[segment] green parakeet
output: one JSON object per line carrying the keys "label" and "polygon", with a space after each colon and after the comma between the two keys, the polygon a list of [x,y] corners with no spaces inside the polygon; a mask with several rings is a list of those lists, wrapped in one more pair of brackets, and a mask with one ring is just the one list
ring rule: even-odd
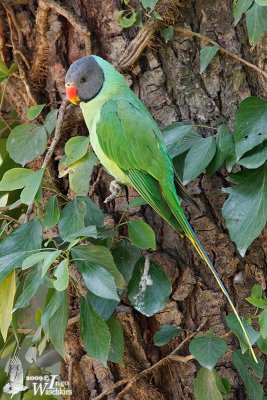
{"label": "green parakeet", "polygon": [[89,130],[91,144],[96,154],[103,165],[120,183],[134,187],[153,209],[163,218],[179,233],[187,236],[200,256],[210,269],[233,310],[239,322],[251,352],[256,362],[256,358],[244,326],[227,291],[218,274],[185,216],[180,204],[179,196],[188,200],[189,196],[176,175],[170,158],[166,150],[160,129],[147,109],[144,105],[128,86],[123,76],[115,70],[111,64],[97,56],[88,56],[74,62],[70,67],[65,77],[66,93],[70,101],[76,104],[79,103],[87,126]]}

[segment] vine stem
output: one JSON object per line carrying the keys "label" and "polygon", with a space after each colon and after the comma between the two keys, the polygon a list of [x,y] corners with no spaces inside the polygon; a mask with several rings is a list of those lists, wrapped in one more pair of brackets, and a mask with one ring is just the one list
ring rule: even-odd
{"label": "vine stem", "polygon": [[[48,164],[51,159],[56,146],[57,145],[61,135],[64,119],[64,114],[69,102],[66,97],[64,98],[59,109],[57,122],[53,139],[47,152],[43,162],[41,168],[46,168]],[[33,209],[34,202],[32,202],[28,207],[28,208],[25,215],[24,222],[24,223],[28,221],[30,217],[30,215]]]}
{"label": "vine stem", "polygon": [[99,395],[92,400],[100,400],[115,389],[125,384],[127,384],[125,388],[122,390],[116,398],[118,400],[123,398],[122,396],[138,381],[143,378],[147,375],[160,367],[171,360],[174,360],[178,362],[186,363],[196,358],[192,355],[184,356],[180,356],[176,354],[179,350],[199,332],[204,327],[207,322],[207,319],[205,319],[202,324],[198,327],[196,331],[195,331],[184,339],[169,355],[160,360],[156,363],[150,367],[137,374],[130,378],[123,379],[117,382],[113,385],[104,391]]}
{"label": "vine stem", "polygon": [[226,49],[213,40],[199,33],[186,29],[178,27],[174,27],[175,31],[182,33],[184,35],[197,37],[204,41],[205,41],[215,46],[219,46],[219,51],[233,58],[239,62],[254,70],[265,77],[267,80],[267,72],[263,70],[254,64],[251,63],[239,56]]}

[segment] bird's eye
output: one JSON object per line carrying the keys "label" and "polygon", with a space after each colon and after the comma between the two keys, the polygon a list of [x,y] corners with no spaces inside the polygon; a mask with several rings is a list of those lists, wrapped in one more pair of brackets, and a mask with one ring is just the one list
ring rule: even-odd
{"label": "bird's eye", "polygon": [[83,83],[85,83],[87,80],[88,79],[84,76],[80,78],[80,82]]}

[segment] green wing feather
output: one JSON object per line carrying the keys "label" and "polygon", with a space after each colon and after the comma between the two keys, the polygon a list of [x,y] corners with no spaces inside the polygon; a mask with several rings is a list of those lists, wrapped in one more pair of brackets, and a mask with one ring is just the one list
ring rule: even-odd
{"label": "green wing feather", "polygon": [[105,103],[101,111],[101,117],[96,126],[96,131],[101,149],[109,159],[115,162],[131,182],[133,186],[155,211],[165,219],[177,232],[185,234],[192,243],[201,257],[210,269],[222,291],[225,295],[232,309],[238,320],[255,361],[257,361],[245,328],[223,283],[186,218],[181,206],[175,187],[175,177],[171,161],[167,153],[159,128],[142,103],[134,96],[130,94],[125,99],[118,97]]}

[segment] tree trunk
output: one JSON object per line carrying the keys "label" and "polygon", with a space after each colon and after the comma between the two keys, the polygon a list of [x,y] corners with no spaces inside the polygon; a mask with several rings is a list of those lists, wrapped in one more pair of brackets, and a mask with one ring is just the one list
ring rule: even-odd
{"label": "tree trunk", "polygon": [[[34,102],[47,104],[57,108],[64,90],[64,75],[69,65],[77,59],[91,53],[100,55],[122,70],[131,87],[146,105],[161,128],[176,121],[216,127],[224,122],[233,127],[233,117],[240,101],[251,94],[266,97],[267,93],[263,78],[234,59],[221,53],[217,55],[205,73],[199,75],[199,49],[206,43],[199,38],[179,32],[167,43],[160,37],[155,27],[143,28],[141,35],[136,28],[123,29],[116,23],[116,14],[120,8],[120,2],[113,0],[68,0],[62,3],[52,0],[40,0],[38,5],[34,0],[25,5],[15,5],[5,1],[0,7],[0,56],[7,61],[15,60],[19,65],[23,79],[11,78],[7,87],[7,98],[15,107],[23,121],[28,106]],[[117,317],[124,328],[125,344],[125,366],[119,366],[112,363],[106,368],[86,354],[80,339],[78,324],[70,324],[66,336],[66,363],[62,368],[63,377],[71,381],[74,399],[93,399],[121,378],[129,378],[149,367],[168,355],[186,336],[187,332],[193,332],[206,320],[203,330],[212,329],[218,337],[226,334],[225,314],[230,312],[228,305],[212,276],[187,240],[181,238],[149,207],[142,207],[129,218],[143,218],[155,229],[157,240],[157,250],[153,257],[164,269],[171,280],[173,289],[169,302],[165,309],[152,317],[146,318],[133,309],[126,298],[117,310]],[[203,175],[189,184],[188,189],[198,203],[200,212],[184,204],[187,215],[200,240],[221,276],[239,311],[244,316],[249,313],[250,307],[244,300],[253,284],[258,282],[266,288],[266,230],[252,245],[244,258],[240,257],[227,232],[221,209],[226,198],[221,189],[227,185],[225,169],[221,169],[214,177]],[[266,36],[254,51],[250,50],[243,24],[233,27],[232,2],[227,0],[200,0],[185,2],[160,0],[160,12],[169,23],[201,34],[208,37],[235,54],[264,67]],[[106,399],[159,399],[178,400],[194,399],[193,384],[198,367],[196,362],[189,360],[185,363],[169,360],[132,385],[122,396],[118,396],[123,386],[107,395]],[[98,178],[92,198],[101,205],[110,218],[117,220],[126,203],[124,198],[116,200],[115,208],[103,206],[111,178],[97,167],[94,173],[94,179]],[[64,133],[54,156],[60,155],[68,138],[86,130],[79,109],[73,106],[67,113]],[[231,364],[229,352],[219,360],[218,371],[231,381],[233,399],[246,399],[242,383]],[[153,344],[152,338],[160,324],[170,324],[183,327],[184,333],[168,345],[157,349]],[[78,306],[74,291],[70,295],[73,316],[77,312]],[[204,137],[213,134],[213,130],[199,128]],[[186,343],[179,353],[186,356],[188,347]],[[227,342],[235,344],[234,336],[227,336]],[[51,168],[56,172],[56,161],[52,160]]]}

